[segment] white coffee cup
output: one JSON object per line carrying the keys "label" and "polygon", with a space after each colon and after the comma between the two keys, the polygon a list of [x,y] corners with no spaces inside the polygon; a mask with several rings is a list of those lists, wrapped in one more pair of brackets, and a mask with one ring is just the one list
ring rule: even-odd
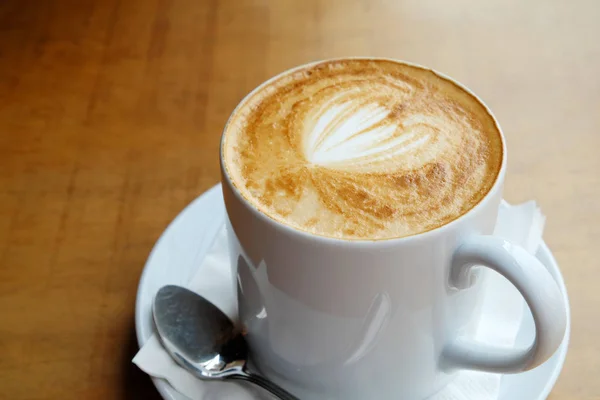
{"label": "white coffee cup", "polygon": [[[513,374],[534,368],[548,359],[562,342],[566,326],[566,310],[558,286],[545,268],[536,258],[520,247],[492,235],[496,220],[506,171],[506,145],[503,137],[503,161],[496,182],[482,201],[461,217],[439,228],[413,236],[379,241],[343,240],[314,235],[280,223],[260,212],[238,192],[227,173],[221,151],[222,178],[232,262],[236,274],[240,322],[246,330],[254,362],[261,372],[303,398],[384,399],[422,400],[445,386],[460,368]],[[474,342],[467,329],[482,298],[478,276],[486,272],[486,266],[506,277],[522,294],[535,318],[536,334],[530,347],[521,349],[505,348]]]}

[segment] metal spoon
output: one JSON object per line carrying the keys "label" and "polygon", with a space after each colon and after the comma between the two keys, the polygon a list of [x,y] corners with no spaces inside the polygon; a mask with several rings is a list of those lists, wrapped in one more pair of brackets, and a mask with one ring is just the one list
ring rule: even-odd
{"label": "metal spoon", "polygon": [[247,346],[243,336],[223,312],[203,297],[183,287],[169,285],[161,288],[154,299],[153,316],[158,333],[164,347],[177,363],[199,378],[208,380],[213,379],[234,379],[247,381],[260,386],[279,398],[286,400],[300,400],[274,383],[261,376],[249,372],[246,365],[248,357]]}

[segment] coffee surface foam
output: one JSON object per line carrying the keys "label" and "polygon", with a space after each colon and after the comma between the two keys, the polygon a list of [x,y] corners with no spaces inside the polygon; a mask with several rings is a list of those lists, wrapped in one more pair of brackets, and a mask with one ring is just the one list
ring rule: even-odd
{"label": "coffee surface foam", "polygon": [[227,172],[235,186],[248,201],[269,217],[301,230],[328,237],[375,240],[408,236],[434,229],[450,222],[470,210],[489,192],[495,181],[502,163],[502,143],[499,129],[485,108],[478,100],[455,84],[426,69],[386,60],[348,59],[321,62],[290,71],[272,80],[245,99],[228,122],[222,149]]}

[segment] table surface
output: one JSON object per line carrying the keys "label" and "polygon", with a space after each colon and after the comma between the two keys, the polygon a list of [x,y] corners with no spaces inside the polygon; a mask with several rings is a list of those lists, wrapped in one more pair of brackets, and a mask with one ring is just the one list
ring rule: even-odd
{"label": "table surface", "polygon": [[573,331],[566,364],[550,399],[600,400],[600,321],[597,314],[600,304],[598,263],[593,253],[600,240],[600,78],[600,5],[594,1],[534,0],[453,1],[389,0],[304,1],[232,0],[82,0],[28,1],[7,0],[0,2],[0,355],[0,399],[158,399],[149,379],[129,362],[137,349],[134,332],[134,305],[137,283],[149,251],[167,224],[191,200],[219,181],[218,148],[222,125],[238,101],[261,81],[292,66],[317,59],[351,55],[385,56],[413,61],[440,70],[469,86],[488,103],[504,126],[510,160],[504,198],[514,203],[535,198],[548,216],[545,238],[562,268],[571,299]]}

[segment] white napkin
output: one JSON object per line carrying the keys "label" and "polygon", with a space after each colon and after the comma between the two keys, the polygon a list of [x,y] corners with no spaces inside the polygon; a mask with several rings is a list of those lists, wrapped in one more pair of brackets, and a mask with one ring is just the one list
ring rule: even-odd
{"label": "white napkin", "polygon": [[[208,382],[197,379],[176,364],[163,348],[157,337],[153,335],[134,357],[133,362],[147,374],[167,380],[176,390],[192,400],[210,400],[215,399],[252,400],[269,398],[264,391],[248,385],[231,382]],[[524,310],[524,301],[515,288],[498,274],[491,272],[481,284],[485,285],[484,298],[481,305],[479,318],[473,318],[477,323],[473,330],[477,340],[509,346],[513,345],[519,328]],[[229,296],[223,294],[231,292],[233,276],[231,272],[225,228],[219,234],[195,275],[187,287],[201,294],[225,312],[230,318],[234,318],[237,309],[233,293]],[[524,247],[532,253],[536,252],[541,240],[545,219],[535,202],[531,201],[515,206],[501,206],[499,214],[498,222],[494,233]],[[448,386],[433,396],[428,400],[495,400],[499,398],[500,380],[503,375],[470,371],[462,371]]]}

